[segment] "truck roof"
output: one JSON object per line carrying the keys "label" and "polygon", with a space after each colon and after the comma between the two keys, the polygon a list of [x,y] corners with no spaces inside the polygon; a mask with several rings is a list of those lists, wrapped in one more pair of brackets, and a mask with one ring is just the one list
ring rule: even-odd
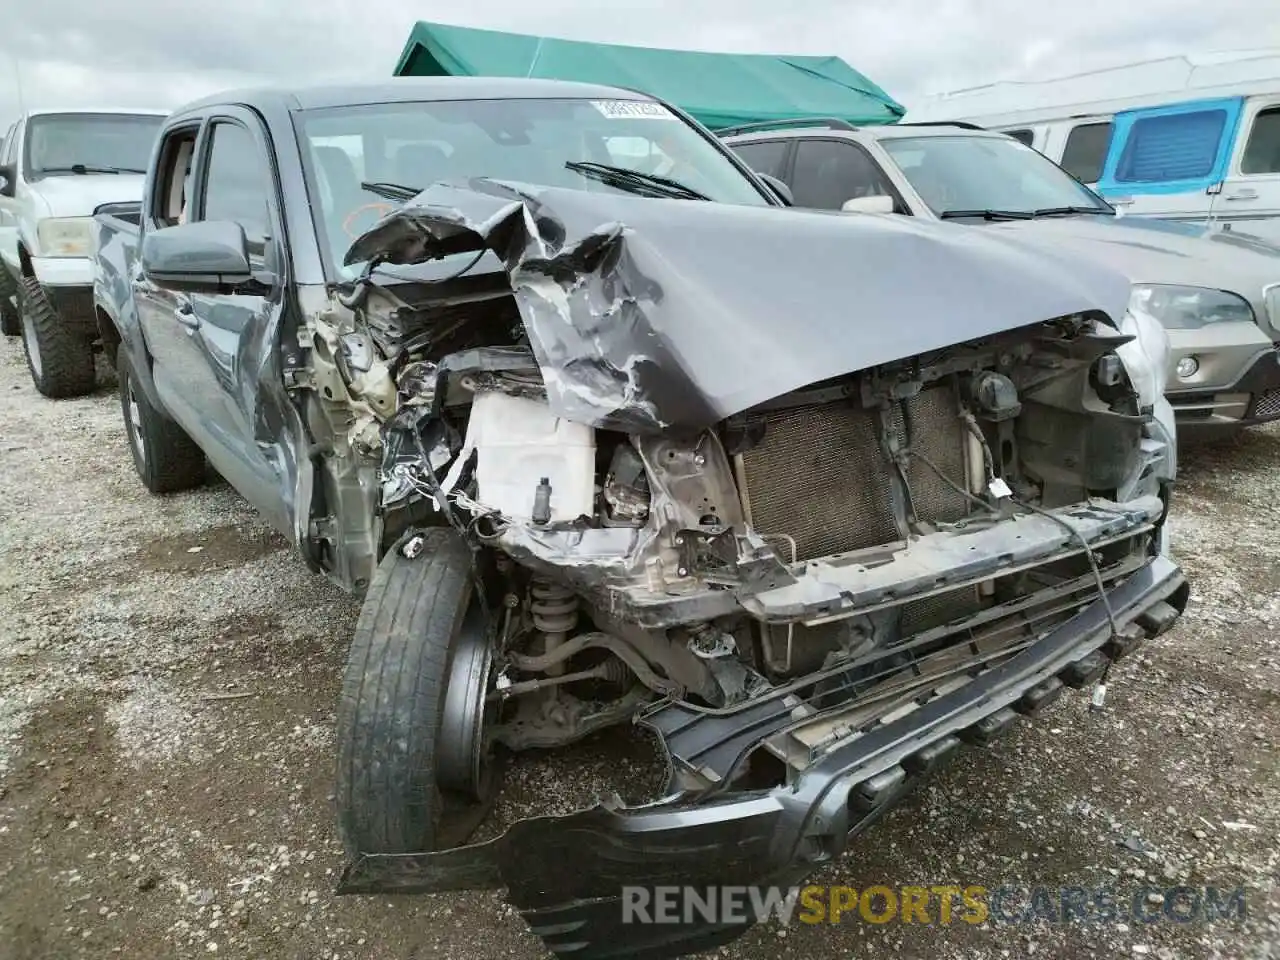
{"label": "truck roof", "polygon": [[341,106],[433,100],[582,98],[653,100],[648,94],[608,86],[576,82],[540,79],[476,77],[404,77],[388,81],[292,87],[269,87],[227,91],[186,104],[174,111],[178,113],[221,104],[234,103],[252,107],[280,107],[292,111],[322,109]]}
{"label": "truck roof", "polygon": [[164,117],[169,115],[170,110],[141,108],[136,109],[113,107],[79,107],[75,108],[32,108],[25,110],[23,116],[27,118],[49,115],[98,115],[102,114],[132,116],[155,116]]}

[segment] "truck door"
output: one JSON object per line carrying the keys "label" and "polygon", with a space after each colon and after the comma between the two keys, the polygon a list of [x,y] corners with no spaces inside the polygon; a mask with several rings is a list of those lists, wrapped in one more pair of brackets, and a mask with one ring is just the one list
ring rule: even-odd
{"label": "truck door", "polygon": [[1243,102],[1241,97],[1186,102],[1120,112],[1114,117],[1114,131],[1096,190],[1130,215],[1203,222],[1208,221],[1226,174]]}
{"label": "truck door", "polygon": [[[14,197],[0,195],[0,259],[16,277],[18,270],[17,246],[18,242],[18,215],[17,202]],[[18,170],[19,142],[21,138],[21,121],[11,124],[0,149],[0,164],[8,165],[12,175],[10,193],[17,193]]]}
{"label": "truck door", "polygon": [[[199,441],[200,433],[196,427],[211,400],[192,390],[191,372],[197,358],[194,346],[194,321],[189,312],[189,295],[156,285],[142,273],[140,249],[131,276],[132,298],[152,366],[153,380],[165,409]],[[143,205],[142,226],[144,235],[182,222],[190,181],[189,171],[203,123],[196,119],[167,129],[163,134],[155,173]]]}
{"label": "truck door", "polygon": [[1215,217],[1224,227],[1262,236],[1280,243],[1280,94],[1250,98],[1246,104],[1228,176],[1224,184],[1215,209]]}
{"label": "truck door", "polygon": [[282,446],[286,437],[261,414],[262,384],[279,377],[276,353],[278,324],[284,307],[286,275],[282,220],[268,142],[259,120],[247,110],[226,107],[210,117],[198,151],[190,221],[233,221],[244,229],[254,279],[238,290],[223,294],[191,293],[184,304],[193,359],[186,369],[186,390],[203,401],[198,413],[206,452],[217,469],[282,531],[292,536],[292,482],[286,480],[288,455]]}

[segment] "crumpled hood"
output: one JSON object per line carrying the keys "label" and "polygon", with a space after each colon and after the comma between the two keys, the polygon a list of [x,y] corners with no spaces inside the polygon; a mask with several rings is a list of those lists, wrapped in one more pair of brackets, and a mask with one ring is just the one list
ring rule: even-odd
{"label": "crumpled hood", "polygon": [[1230,290],[1257,304],[1261,302],[1263,287],[1280,281],[1280,248],[1258,238],[1235,235],[1201,225],[1132,216],[1069,216],[992,223],[993,232],[1013,234],[1023,241],[1054,249],[1064,249],[1093,258],[1125,274],[1132,282],[1184,284]]}
{"label": "crumpled hood", "polygon": [[598,426],[638,432],[704,428],[787,392],[847,373],[1057,317],[1091,311],[1119,322],[1130,296],[1127,278],[1087,259],[1035,250],[1001,233],[901,218],[657,199],[481,180],[431,186],[355,241],[345,262],[419,263],[437,256],[488,247],[503,261],[547,388],[549,403],[560,416]]}

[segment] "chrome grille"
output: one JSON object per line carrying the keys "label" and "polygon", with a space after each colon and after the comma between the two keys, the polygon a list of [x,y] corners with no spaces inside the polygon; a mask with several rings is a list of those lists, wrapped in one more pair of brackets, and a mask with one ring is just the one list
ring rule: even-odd
{"label": "chrome grille", "polygon": [[[806,560],[888,543],[900,539],[892,505],[890,471],[880,452],[876,429],[876,414],[845,401],[769,412],[763,415],[764,435],[760,443],[742,454],[743,491],[756,530],[766,536],[787,535],[795,539],[797,560]],[[913,443],[957,485],[966,486],[965,435],[954,396],[947,386],[928,389],[907,402]],[[954,521],[967,514],[967,500],[919,460],[907,472],[917,518],[923,521]],[[894,426],[902,429],[901,411],[895,411]]]}

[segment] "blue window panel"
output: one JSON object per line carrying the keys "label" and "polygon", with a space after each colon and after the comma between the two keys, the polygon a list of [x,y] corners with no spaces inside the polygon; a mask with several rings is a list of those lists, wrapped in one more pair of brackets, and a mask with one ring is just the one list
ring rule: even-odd
{"label": "blue window panel", "polygon": [[1121,112],[1114,117],[1115,131],[1097,190],[1105,196],[1202,192],[1224,179],[1239,122],[1243,97],[1188,102]]}
{"label": "blue window panel", "polygon": [[1135,121],[1117,166],[1116,179],[1120,183],[1194,180],[1207,176],[1213,169],[1226,119],[1225,110],[1214,110],[1142,118]]}

